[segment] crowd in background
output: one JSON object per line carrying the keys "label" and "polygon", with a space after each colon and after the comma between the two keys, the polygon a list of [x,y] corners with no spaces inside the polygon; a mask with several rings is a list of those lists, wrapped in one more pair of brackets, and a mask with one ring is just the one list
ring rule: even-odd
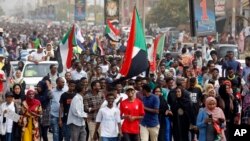
{"label": "crowd in background", "polygon": [[[129,141],[171,141],[172,137],[176,141],[212,141],[216,140],[220,141],[231,140],[232,126],[242,124],[250,125],[250,57],[245,58],[246,66],[242,68],[241,64],[235,60],[234,51],[228,51],[222,63],[212,43],[205,52],[208,57],[204,60],[200,49],[195,45],[190,49],[185,46],[178,48],[181,53],[176,59],[171,53],[165,50],[163,59],[158,60],[157,71],[145,77],[145,73],[127,80],[114,82],[120,78],[119,73],[126,48],[126,37],[122,37],[121,42],[115,43],[104,37],[102,29],[89,31],[81,29],[85,39],[83,52],[74,54],[71,68],[62,75],[58,73],[58,66],[52,64],[49,68],[49,72],[37,85],[35,90],[30,89],[26,91],[26,85],[21,75],[25,61],[22,57],[27,55],[26,48],[37,48],[37,52],[29,53],[27,60],[38,64],[42,61],[57,60],[56,51],[61,39],[68,29],[67,25],[25,24],[18,24],[0,23],[0,47],[8,52],[0,57],[0,90],[1,94],[0,119],[0,128],[1,140],[11,141],[18,140],[29,141],[48,140],[48,131],[52,132],[54,141],[82,141],[89,140],[116,141],[120,140]],[[93,40],[98,35],[105,52],[105,56],[93,51]],[[15,122],[4,115],[10,110],[21,116],[19,121]],[[17,71],[11,69],[10,61],[19,60]]]}

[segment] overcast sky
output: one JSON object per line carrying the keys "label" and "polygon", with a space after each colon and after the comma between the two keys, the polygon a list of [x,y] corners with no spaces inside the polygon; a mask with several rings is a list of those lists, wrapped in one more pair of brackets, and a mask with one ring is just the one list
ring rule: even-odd
{"label": "overcast sky", "polygon": [[[18,5],[19,6],[21,7],[22,5],[25,6],[26,6],[26,5],[28,2],[32,4],[30,5],[34,8],[36,4],[36,2],[39,0],[0,0],[0,5],[4,10],[5,12],[9,14],[11,12],[13,12],[13,8]],[[97,5],[105,6],[104,5],[104,0],[96,0]],[[94,4],[94,0],[86,0],[87,4],[88,5],[92,5]],[[28,10],[32,10],[30,9],[25,9]]]}

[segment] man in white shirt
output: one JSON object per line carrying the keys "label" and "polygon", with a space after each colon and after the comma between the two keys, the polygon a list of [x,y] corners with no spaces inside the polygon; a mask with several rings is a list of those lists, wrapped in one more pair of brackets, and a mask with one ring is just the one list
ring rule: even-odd
{"label": "man in white shirt", "polygon": [[69,111],[68,116],[67,125],[70,125],[71,131],[71,137],[72,141],[86,141],[86,137],[85,122],[85,118],[87,118],[87,113],[84,112],[84,110],[83,97],[85,92],[84,90],[84,86],[80,83],[78,83],[75,89],[77,93],[72,100]]}
{"label": "man in white shirt", "polygon": [[12,135],[13,121],[12,119],[4,117],[4,113],[5,114],[9,111],[15,112],[15,108],[13,100],[14,97],[12,93],[11,92],[7,92],[5,96],[6,98],[6,102],[2,103],[0,107],[0,118],[1,126],[2,126],[1,128],[6,130],[1,130],[1,133],[0,133],[2,137],[2,139],[5,139],[7,141],[12,140]]}
{"label": "man in white shirt", "polygon": [[76,69],[71,72],[72,78],[72,80],[79,80],[83,77],[88,78],[87,75],[87,74],[82,68],[82,66],[80,62],[77,62],[75,65]]}
{"label": "man in white shirt", "polygon": [[113,93],[109,93],[108,95],[107,93],[106,99],[108,103],[108,105],[100,109],[96,117],[96,126],[94,136],[94,140],[96,140],[99,126],[101,126],[101,139],[102,141],[107,140],[118,140],[118,136],[120,132],[121,134],[121,122],[120,111],[117,107],[113,106],[114,101],[115,99],[115,95],[114,97]]}
{"label": "man in white shirt", "polygon": [[42,46],[38,46],[40,47],[37,49],[37,52],[32,52],[28,57],[28,61],[33,62],[36,64],[37,64],[42,61],[45,61],[45,52],[44,54]]}

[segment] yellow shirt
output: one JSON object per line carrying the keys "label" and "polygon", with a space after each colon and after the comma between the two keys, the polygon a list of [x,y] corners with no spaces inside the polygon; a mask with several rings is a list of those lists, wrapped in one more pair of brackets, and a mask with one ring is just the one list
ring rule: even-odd
{"label": "yellow shirt", "polygon": [[0,62],[0,67],[1,71],[4,65],[4,63],[2,62]]}

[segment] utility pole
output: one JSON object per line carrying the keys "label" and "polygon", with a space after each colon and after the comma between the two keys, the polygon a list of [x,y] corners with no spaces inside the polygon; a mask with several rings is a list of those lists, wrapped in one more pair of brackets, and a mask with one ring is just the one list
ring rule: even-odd
{"label": "utility pole", "polygon": [[96,26],[97,17],[97,13],[96,8],[97,4],[96,6],[96,0],[94,0],[94,10],[95,20],[95,24]]}
{"label": "utility pole", "polygon": [[124,25],[125,18],[124,11],[124,4],[125,0],[121,0],[121,19],[120,17],[121,21],[121,24]]}
{"label": "utility pole", "polygon": [[142,22],[144,31],[145,33],[145,17],[146,19],[145,14],[145,9],[146,3],[145,5],[146,1],[145,3],[146,0],[142,0]]}
{"label": "utility pole", "polygon": [[235,35],[236,29],[235,30],[236,22],[236,0],[232,0],[232,20],[231,24],[232,28],[231,26],[232,30],[231,33],[232,31],[232,35],[235,39]]}

